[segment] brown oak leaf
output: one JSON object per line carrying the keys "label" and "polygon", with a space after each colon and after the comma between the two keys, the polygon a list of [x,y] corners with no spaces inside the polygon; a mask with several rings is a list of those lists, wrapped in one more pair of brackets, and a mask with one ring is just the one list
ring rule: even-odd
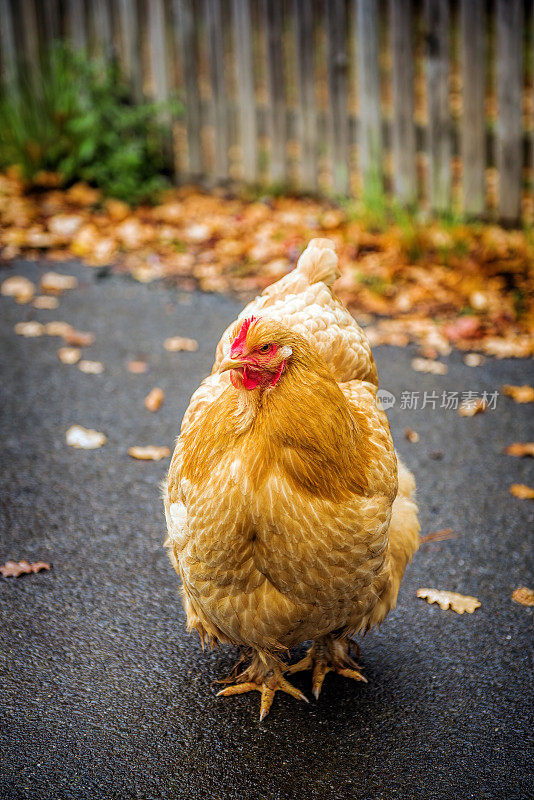
{"label": "brown oak leaf", "polygon": [[526,443],[515,442],[508,446],[504,449],[504,453],[516,457],[522,457],[529,456],[534,457],[534,442],[530,442]]}
{"label": "brown oak leaf", "polygon": [[40,284],[40,288],[41,292],[51,294],[61,294],[67,290],[76,288],[78,285],[78,279],[74,276],[62,274],[54,272],[49,272],[41,277]]}
{"label": "brown oak leaf", "polygon": [[170,448],[166,446],[133,446],[128,449],[128,454],[132,457],[139,460],[147,460],[158,461],[169,456],[170,454]]}
{"label": "brown oak leaf", "polygon": [[534,606],[534,590],[526,587],[519,587],[515,589],[511,596],[512,600],[517,603],[526,606]]}
{"label": "brown oak leaf", "polygon": [[512,484],[510,487],[510,493],[514,496],[520,499],[534,499],[534,488],[529,487],[524,484]]}
{"label": "brown oak leaf", "polygon": [[527,385],[518,386],[516,385],[503,385],[502,388],[503,393],[513,398],[516,403],[527,403],[534,402],[534,387]]}
{"label": "brown oak leaf", "polygon": [[131,373],[136,374],[140,374],[145,373],[148,369],[148,365],[145,361],[139,360],[133,360],[127,363],[127,368]]}
{"label": "brown oak leaf", "polygon": [[466,596],[453,592],[428,588],[421,588],[417,590],[417,596],[423,599],[426,599],[429,604],[437,603],[442,610],[450,609],[459,614],[468,613],[473,613],[481,604],[477,598],[470,596]]}
{"label": "brown oak leaf", "polygon": [[164,399],[164,394],[163,390],[159,387],[154,387],[145,398],[144,403],[145,407],[151,412],[155,412],[160,409]]}
{"label": "brown oak leaf", "polygon": [[164,342],[164,348],[170,352],[186,351],[193,352],[198,350],[198,342],[191,338],[175,336],[167,338]]}
{"label": "brown oak leaf", "polygon": [[66,344],[78,347],[83,347],[90,346],[94,341],[95,337],[93,333],[87,332],[83,332],[72,329],[64,332],[63,337]]}
{"label": "brown oak leaf", "polygon": [[451,528],[446,528],[428,534],[420,538],[421,544],[441,541],[456,538],[457,534],[453,532]]}
{"label": "brown oak leaf", "polygon": [[20,562],[8,561],[0,567],[0,571],[3,577],[18,577],[23,574],[36,573],[42,570],[50,570],[50,564],[43,562],[36,562],[30,563],[25,560],[18,561]]}

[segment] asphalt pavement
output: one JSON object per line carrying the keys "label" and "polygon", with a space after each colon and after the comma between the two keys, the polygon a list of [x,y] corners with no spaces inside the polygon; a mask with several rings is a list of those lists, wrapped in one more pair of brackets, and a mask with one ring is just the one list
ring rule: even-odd
{"label": "asphalt pavement", "polygon": [[[0,796],[6,800],[173,800],[291,800],[523,800],[534,795],[532,768],[532,610],[510,601],[515,587],[534,584],[531,557],[534,502],[510,496],[510,483],[533,484],[532,460],[505,456],[501,450],[513,441],[533,441],[532,405],[520,405],[499,393],[495,409],[468,419],[440,406],[444,392],[496,392],[505,383],[533,383],[533,365],[523,360],[491,360],[471,369],[457,352],[445,359],[450,371],[442,377],[412,371],[413,348],[376,348],[381,385],[397,398],[388,414],[398,449],[416,476],[423,534],[451,527],[457,538],[421,547],[406,575],[395,612],[363,640],[361,662],[368,685],[329,675],[319,702],[302,703],[278,694],[269,717],[258,724],[259,696],[255,693],[229,699],[215,698],[216,680],[227,676],[239,653],[230,647],[204,653],[197,638],[186,633],[176,577],[162,546],[165,532],[159,488],[168,462],[138,462],[126,455],[129,445],[173,445],[189,396],[210,368],[219,334],[240,309],[234,300],[216,295],[180,292],[160,284],[147,285],[76,264],[56,264],[56,271],[79,276],[80,287],[61,296],[57,311],[37,310],[0,296],[0,494],[0,564],[9,559],[51,562],[51,571],[0,581]],[[83,355],[105,364],[103,375],[88,375],[57,360],[58,338],[25,338],[13,332],[16,321],[62,319],[97,337]],[[479,597],[481,608],[461,616],[415,597],[419,586],[445,589]],[[64,433],[73,423],[104,432],[109,440],[100,450],[86,451],[67,447]],[[200,342],[197,353],[167,353],[162,342],[170,335],[191,336]],[[165,403],[157,414],[144,409],[143,398],[154,385],[165,389]],[[0,280],[12,272],[35,278],[51,265],[25,262],[0,272]],[[137,376],[125,368],[129,359],[146,359],[149,371]],[[309,674],[298,674],[293,682],[311,698]],[[411,444],[402,433],[407,426],[418,432],[420,441]]]}

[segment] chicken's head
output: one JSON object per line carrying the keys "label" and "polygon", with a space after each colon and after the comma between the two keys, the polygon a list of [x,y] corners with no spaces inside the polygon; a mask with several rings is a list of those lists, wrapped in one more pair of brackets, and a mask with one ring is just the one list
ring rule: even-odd
{"label": "chicken's head", "polygon": [[259,388],[263,390],[275,386],[280,379],[287,361],[292,354],[292,349],[285,341],[285,329],[274,321],[263,318],[251,317],[244,320],[235,332],[228,353],[220,364],[219,372],[230,370],[230,379],[235,388],[243,388],[249,391]]}

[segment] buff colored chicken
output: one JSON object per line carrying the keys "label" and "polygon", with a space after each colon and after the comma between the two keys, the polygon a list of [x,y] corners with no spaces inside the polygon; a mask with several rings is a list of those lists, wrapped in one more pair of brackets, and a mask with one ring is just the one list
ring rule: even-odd
{"label": "buff colored chicken", "polygon": [[[257,690],[261,693],[260,721],[269,712],[276,690],[307,700],[285,677],[300,670],[312,669],[312,688],[316,699],[329,670],[359,681],[366,681],[351,654],[352,636],[381,622],[395,605],[402,576],[420,541],[413,477],[396,457],[386,417],[375,401],[378,383],[375,364],[365,334],[329,288],[339,275],[333,243],[325,239],[314,239],[301,256],[296,269],[249,304],[220,340],[213,370],[192,397],[173,456],[164,493],[170,559],[181,578],[188,628],[197,630],[203,642],[224,642],[249,648],[252,663],[218,694],[226,696]],[[290,648],[308,639],[313,642],[305,657],[290,667],[284,657]]]}

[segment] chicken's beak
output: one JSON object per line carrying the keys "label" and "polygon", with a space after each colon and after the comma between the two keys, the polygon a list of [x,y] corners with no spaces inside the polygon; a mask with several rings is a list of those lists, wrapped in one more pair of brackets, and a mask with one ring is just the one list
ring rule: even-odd
{"label": "chicken's beak", "polygon": [[228,356],[223,358],[219,368],[219,374],[229,370],[242,368],[246,365],[244,362],[238,359],[234,359]]}

